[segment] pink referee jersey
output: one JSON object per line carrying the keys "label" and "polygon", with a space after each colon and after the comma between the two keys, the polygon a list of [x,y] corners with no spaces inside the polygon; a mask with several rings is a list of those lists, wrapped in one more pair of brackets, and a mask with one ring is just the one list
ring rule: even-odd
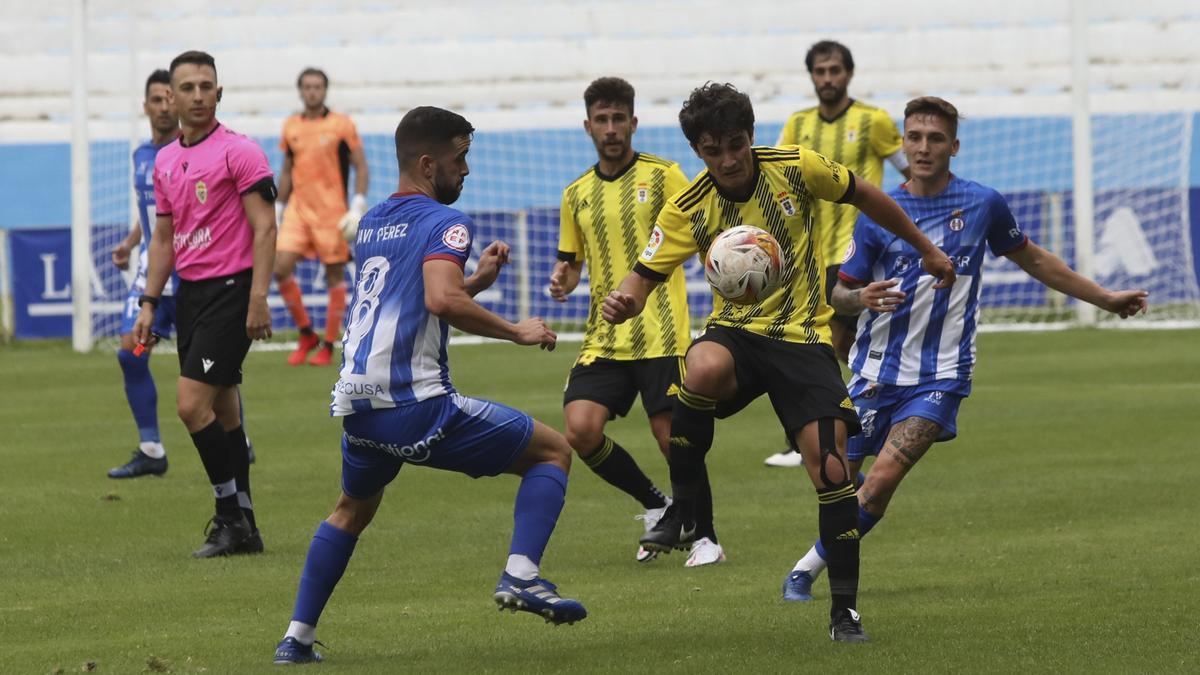
{"label": "pink referee jersey", "polygon": [[264,178],[271,179],[273,175],[264,153],[254,141],[219,124],[208,135],[192,145],[184,146],[181,138],[162,148],[156,157],[153,177],[157,215],[173,217],[175,268],[180,278],[190,282],[229,275],[251,268],[253,264],[253,232],[244,211],[241,199],[242,194]]}

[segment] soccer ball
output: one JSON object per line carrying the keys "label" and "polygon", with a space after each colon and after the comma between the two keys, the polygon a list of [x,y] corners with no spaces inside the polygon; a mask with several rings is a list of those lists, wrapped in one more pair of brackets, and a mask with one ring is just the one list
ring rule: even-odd
{"label": "soccer ball", "polygon": [[705,262],[705,277],[716,293],[733,304],[752,304],[761,301],[771,295],[779,287],[782,264],[782,256],[779,244],[771,234],[757,227],[742,225],[722,232],[712,244],[708,250]]}

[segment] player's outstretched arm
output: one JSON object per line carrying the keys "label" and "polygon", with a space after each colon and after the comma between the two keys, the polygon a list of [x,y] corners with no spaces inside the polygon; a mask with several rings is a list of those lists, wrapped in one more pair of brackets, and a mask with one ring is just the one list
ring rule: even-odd
{"label": "player's outstretched arm", "polygon": [[579,261],[570,262],[559,260],[555,265],[550,277],[549,292],[552,298],[559,302],[565,302],[567,298],[576,288],[580,281],[583,262]]}
{"label": "player's outstretched arm", "polygon": [[604,301],[601,311],[602,317],[607,321],[614,324],[619,324],[640,314],[650,293],[660,282],[649,279],[635,271],[631,271],[623,280],[618,288],[610,292]]}
{"label": "player's outstretched arm", "polygon": [[872,282],[863,286],[839,280],[832,292],[831,304],[838,313],[847,316],[856,316],[866,309],[878,312],[893,312],[906,300],[906,293],[896,288],[901,282],[898,278]]}
{"label": "player's outstretched arm", "polygon": [[956,277],[954,265],[947,255],[935,246],[915,225],[901,207],[884,192],[867,182],[860,180],[855,182],[855,194],[849,202],[881,226],[900,237],[913,246],[922,256],[922,265],[927,272],[939,279],[933,288],[947,288],[953,284]]}
{"label": "player's outstretched arm", "polygon": [[496,280],[503,266],[509,262],[510,248],[507,243],[497,240],[488,245],[483,251],[477,263],[475,273],[465,280],[464,286],[468,294],[473,297],[490,287]]}
{"label": "player's outstretched arm", "polygon": [[468,294],[462,270],[456,262],[442,259],[432,259],[423,263],[422,268],[425,290],[425,305],[428,311],[458,329],[472,334],[506,340],[523,345],[539,345],[542,349],[553,350],[556,342],[556,334],[539,318],[531,318],[514,324],[481,306]]}
{"label": "player's outstretched arm", "polygon": [[1144,290],[1111,291],[1076,272],[1057,256],[1032,242],[1028,242],[1026,246],[1006,255],[1031,276],[1048,287],[1094,305],[1124,318],[1146,311],[1148,292]]}

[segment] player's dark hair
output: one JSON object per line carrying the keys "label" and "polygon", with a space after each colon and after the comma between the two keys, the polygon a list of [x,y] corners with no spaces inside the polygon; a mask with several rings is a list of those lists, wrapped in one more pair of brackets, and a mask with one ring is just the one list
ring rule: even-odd
{"label": "player's dark hair", "polygon": [[598,103],[606,103],[610,105],[619,104],[627,106],[631,115],[633,114],[635,93],[634,87],[627,81],[618,77],[602,77],[593,81],[584,92],[585,109],[589,117],[592,106]]}
{"label": "player's dark hair", "polygon": [[710,81],[692,91],[680,110],[679,119],[682,130],[689,143],[696,145],[699,141],[700,137],[707,133],[717,140],[729,134],[744,131],[753,136],[755,117],[749,97],[730,84],[720,84]]}
{"label": "player's dark hair", "polygon": [[145,83],[144,98],[148,98],[149,91],[152,84],[162,84],[170,86],[170,74],[167,70],[161,69],[157,69],[150,74]]}
{"label": "player's dark hair", "polygon": [[931,115],[947,121],[949,125],[952,139],[956,138],[958,122],[962,117],[954,106],[944,99],[933,96],[925,96],[910,100],[906,105],[904,112],[904,119],[914,116]]}
{"label": "player's dark hair", "polygon": [[301,71],[301,72],[297,78],[296,85],[298,89],[301,87],[302,81],[306,76],[315,75],[321,77],[326,88],[328,88],[329,82],[328,77],[324,71],[318,68],[312,67],[308,67]]}
{"label": "player's dark hair", "polygon": [[841,55],[843,64],[847,71],[853,72],[855,67],[853,58],[850,50],[844,45],[838,42],[830,40],[823,40],[812,45],[806,54],[805,61],[808,72],[811,74],[813,70],[815,60],[819,57],[826,57],[837,52]]}
{"label": "player's dark hair", "polygon": [[395,134],[396,153],[400,168],[411,167],[422,155],[429,154],[460,136],[470,136],[474,131],[474,127],[463,116],[448,110],[430,106],[422,106],[413,109],[406,113],[398,125]]}
{"label": "player's dark hair", "polygon": [[175,57],[171,62],[169,68],[169,74],[171,77],[180,65],[187,64],[211,67],[216,75],[217,70],[215,64],[215,59],[209,54],[205,52],[196,50],[190,50],[182,53]]}

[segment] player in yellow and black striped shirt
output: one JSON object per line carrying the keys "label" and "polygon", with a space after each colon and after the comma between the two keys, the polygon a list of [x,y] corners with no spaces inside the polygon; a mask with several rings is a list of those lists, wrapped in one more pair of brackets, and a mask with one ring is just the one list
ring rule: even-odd
{"label": "player in yellow and black striped shirt", "polygon": [[[895,123],[884,110],[850,98],[848,88],[856,67],[850,50],[839,42],[825,40],[815,43],[807,52],[805,61],[819,105],[793,113],[784,125],[777,145],[801,145],[817,152],[846,167],[859,179],[880,187],[883,177],[883,160],[887,160],[908,179],[909,173],[907,160],[901,148],[902,140]],[[814,218],[824,232],[826,295],[827,302],[837,279],[837,273],[849,244],[858,212],[852,205],[821,201],[815,205]],[[837,357],[846,363],[856,330],[857,316],[835,315],[830,323],[831,340]],[[790,447],[765,459],[767,466],[796,467],[801,466],[801,456],[795,448]]]}
{"label": "player in yellow and black striped shirt", "polygon": [[665,206],[647,246],[632,273],[604,300],[603,318],[617,324],[641,313],[650,291],[693,254],[704,255],[714,238],[725,229],[748,223],[772,232],[787,259],[780,289],[755,305],[733,306],[716,297],[707,330],[688,349],[684,379],[671,420],[670,463],[674,503],[642,541],[644,547],[666,550],[683,546],[695,535],[695,508],[716,418],[734,414],[766,392],[787,434],[796,441],[818,495],[820,538],[827,551],[832,604],[830,637],[839,641],[866,641],[855,607],[859,568],[858,503],[846,462],[846,438],[860,429],[831,347],[827,324],[833,312],[825,300],[821,225],[812,218],[817,200],[848,202],[918,249],[925,269],[941,279],[934,288],[945,288],[954,282],[954,268],[947,256],[923,235],[895,202],[869,183],[857,181],[846,168],[804,148],[753,148],[754,113],[748,97],[730,85],[707,84],[693,91],[679,114],[683,132],[707,168]]}
{"label": "player in yellow and black striped shirt", "polygon": [[[661,452],[666,454],[674,389],[678,387],[683,354],[691,340],[683,269],[677,270],[648,296],[649,311],[620,326],[602,321],[599,310],[605,294],[631,271],[665,202],[689,182],[677,163],[633,150],[632,139],[637,127],[633,87],[622,78],[606,77],[593,81],[584,94],[587,117],[583,125],[595,145],[599,161],[563,190],[558,258],[550,282],[550,294],[561,302],[578,286],[584,262],[588,267],[592,294],[581,353],[570,373],[564,396],[564,413],[567,439],[589,467],[605,480],[638,500],[646,511],[641,517],[648,529],[654,525],[668,503],[626,450],[603,433],[608,420],[627,414],[638,394]],[[717,562],[721,552],[704,506],[700,520],[709,545],[689,562]],[[638,547],[637,561],[651,560],[657,553]]]}
{"label": "player in yellow and black striped shirt", "polygon": [[[885,159],[908,178],[908,167],[897,126],[886,111],[851,98],[847,89],[854,73],[854,61],[850,50],[839,42],[819,41],[808,50],[805,61],[819,105],[792,114],[784,125],[777,145],[800,145],[815,151],[848,168],[859,179],[880,187],[883,177],[883,163]],[[859,211],[850,205],[819,201],[813,215],[825,232],[826,286],[827,299],[837,279],[837,270],[849,244]],[[857,317],[836,317],[830,326],[834,348],[840,360],[846,361],[855,330]]]}

